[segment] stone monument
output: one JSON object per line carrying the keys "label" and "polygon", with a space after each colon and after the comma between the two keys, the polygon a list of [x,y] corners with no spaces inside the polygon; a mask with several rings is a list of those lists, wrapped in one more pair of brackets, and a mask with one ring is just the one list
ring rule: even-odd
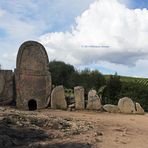
{"label": "stone monument", "polygon": [[67,103],[65,99],[65,95],[64,88],[61,84],[61,86],[57,86],[52,90],[51,97],[51,108],[54,109],[67,109]]}
{"label": "stone monument", "polygon": [[81,86],[76,86],[78,87],[74,87],[74,91],[75,101],[75,108],[78,109],[85,109],[85,103],[84,92],[84,88]]}
{"label": "stone monument", "polygon": [[88,94],[88,98],[87,109],[92,110],[97,110],[101,109],[102,105],[101,104],[101,100],[97,94],[96,90],[90,90]]}
{"label": "stone monument", "polygon": [[50,100],[51,88],[52,83],[51,80],[51,74],[50,74],[48,65],[49,63],[47,54],[45,49],[40,43],[33,41],[27,41],[20,46],[19,51],[17,56],[17,60],[15,72],[16,93],[16,102],[17,108],[28,110],[32,110],[46,108],[48,105]]}
{"label": "stone monument", "polygon": [[131,113],[135,113],[136,112],[135,107],[135,105],[131,98],[125,97],[120,99],[119,98],[118,104],[119,110],[120,108],[121,113],[129,113],[127,114]]}

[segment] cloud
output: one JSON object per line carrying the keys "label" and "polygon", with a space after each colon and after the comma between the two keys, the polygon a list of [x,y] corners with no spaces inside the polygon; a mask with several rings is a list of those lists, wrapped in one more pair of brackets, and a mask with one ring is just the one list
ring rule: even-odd
{"label": "cloud", "polygon": [[[8,1],[4,0],[0,0],[0,55],[0,64],[2,64],[2,67],[6,69],[11,68],[9,69],[15,68],[16,56],[17,50],[18,52],[19,47],[24,41],[29,40],[38,40],[40,36],[46,32],[52,32],[56,30],[59,31],[59,30],[63,31],[68,30],[70,29],[72,24],[74,24],[75,18],[77,16],[82,13],[85,9],[87,9],[90,3],[94,1],[95,0],[69,0],[71,1],[65,0],[30,0],[12,0]],[[8,55],[4,59],[3,55]],[[71,58],[70,54],[67,58]]]}
{"label": "cloud", "polygon": [[120,74],[125,75],[143,76],[147,77],[148,71],[146,68],[148,63],[148,44],[147,40],[148,36],[148,9],[130,9],[122,3],[131,4],[131,0],[79,0],[46,0],[42,1],[38,0],[20,0],[22,1],[15,0],[11,1],[1,0],[0,3],[0,53],[0,62],[4,68],[11,68],[9,69],[15,68],[16,54],[20,45],[26,40],[37,40],[44,44],[48,51],[49,59],[63,60],[68,63],[73,64],[79,68],[86,66],[93,68],[101,67],[107,71],[116,71]]}
{"label": "cloud", "polygon": [[5,11],[1,10],[0,11],[0,18],[4,15]]}
{"label": "cloud", "polygon": [[[141,70],[140,63],[147,65],[148,51],[148,41],[147,43],[148,35],[148,10],[144,9],[130,9],[116,0],[100,0],[96,1],[90,5],[89,9],[85,10],[80,16],[76,17],[75,24],[70,31],[64,32],[50,32],[40,37],[40,41],[44,44],[48,51],[50,59],[62,60],[77,66],[88,65],[95,63],[100,63],[104,62],[113,65],[115,71],[119,71],[120,74],[133,75],[129,70],[134,69],[134,75],[140,75],[138,68]],[[124,67],[126,72],[124,72],[118,67]],[[145,70],[144,76],[148,75],[148,70]]]}
{"label": "cloud", "polygon": [[[96,64],[101,65],[103,65],[104,68],[108,70],[112,71],[112,73],[119,72],[118,74],[120,73],[121,75],[126,76],[142,77],[147,77],[148,73],[147,69],[146,68],[148,64],[148,56],[147,59],[140,59],[136,61],[135,66],[129,67],[125,65],[121,64],[116,64],[105,61],[102,61]],[[107,74],[109,74],[108,72]]]}

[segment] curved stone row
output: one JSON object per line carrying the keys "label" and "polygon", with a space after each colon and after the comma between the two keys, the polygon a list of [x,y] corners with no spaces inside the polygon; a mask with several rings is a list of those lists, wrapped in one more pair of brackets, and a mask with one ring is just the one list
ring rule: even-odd
{"label": "curved stone row", "polygon": [[[58,86],[53,89],[51,97],[51,108],[58,109],[66,109],[68,105],[71,111],[71,109],[75,109],[82,110],[86,109],[91,110],[101,110],[102,108],[106,111],[110,113],[117,113],[134,114],[144,114],[144,111],[140,104],[136,102],[135,104],[130,98],[126,97],[119,99],[118,105],[107,104],[103,106],[101,104],[101,100],[97,94],[98,93],[94,90],[93,89],[88,92],[88,96],[86,99],[84,96],[84,89],[82,86],[78,86],[74,88],[74,96],[75,102],[74,104],[66,105],[66,101],[64,93],[64,89],[62,86]],[[86,104],[85,106],[85,102],[87,100]]]}
{"label": "curved stone row", "polygon": [[[67,104],[64,92],[64,90],[63,86],[58,86],[54,88],[51,94],[51,108],[58,109],[67,109],[67,107],[70,107],[80,110],[81,110],[85,109],[85,105],[84,88],[82,86],[78,86],[74,88],[74,96],[75,104],[71,104],[68,106],[68,104]],[[91,110],[100,110],[102,106],[101,104],[101,100],[97,94],[98,93],[94,90],[90,90],[88,94],[88,96],[86,105],[86,109]]]}

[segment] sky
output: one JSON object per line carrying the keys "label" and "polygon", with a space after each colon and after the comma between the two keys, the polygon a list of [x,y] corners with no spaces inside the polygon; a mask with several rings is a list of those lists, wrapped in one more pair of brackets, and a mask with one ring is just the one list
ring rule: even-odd
{"label": "sky", "polygon": [[14,69],[16,66],[16,58],[19,47],[24,42],[30,40],[36,40],[44,45],[48,54],[49,60],[60,60],[73,65],[78,69],[83,69],[87,67],[91,69],[97,69],[104,74],[113,74],[116,72],[120,75],[139,77],[148,77],[148,67],[147,69],[148,61],[148,0],[0,0],[0,63],[3,69]]}

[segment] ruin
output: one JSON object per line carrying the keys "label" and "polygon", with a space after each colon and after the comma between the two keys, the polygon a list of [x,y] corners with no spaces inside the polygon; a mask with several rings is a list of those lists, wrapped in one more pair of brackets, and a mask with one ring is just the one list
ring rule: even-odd
{"label": "ruin", "polygon": [[[88,101],[85,100],[87,96],[84,90],[83,86],[74,87],[74,93],[70,98],[69,95],[69,91],[67,96],[66,96],[65,92],[65,88],[61,85],[62,86],[56,86],[52,91],[52,85],[51,74],[49,71],[49,63],[48,56],[45,49],[43,45],[35,41],[27,41],[22,44],[19,49],[17,57],[16,68],[14,72],[11,70],[0,70],[0,105],[8,105],[12,103],[14,106],[15,104],[18,109],[29,110],[45,109],[49,104],[52,109],[68,109],[72,110],[73,108],[83,110],[83,109],[94,110],[100,110],[103,109],[108,112],[120,113],[118,112],[125,113],[140,114],[144,114],[144,111],[140,104],[136,102],[136,104],[129,98],[125,97],[120,99],[118,103],[118,106],[110,104],[107,104],[102,107],[101,100],[96,91],[92,89],[88,93]],[[68,99],[65,97],[69,97]]]}
{"label": "ruin", "polygon": [[46,108],[48,105],[50,100],[51,88],[52,83],[51,80],[51,75],[49,71],[48,63],[49,63],[47,54],[45,49],[40,43],[33,41],[27,41],[21,45],[18,52],[16,66],[15,73],[16,93],[16,102],[17,108],[22,109],[28,110],[32,110]]}
{"label": "ruin", "polygon": [[93,90],[93,89],[89,91],[88,96],[87,109],[90,110],[97,110],[101,109],[102,105],[101,104],[101,100],[97,94],[96,90]]}
{"label": "ruin", "polygon": [[13,93],[14,95],[13,90],[13,85],[14,87],[13,80],[13,74],[12,70],[0,70],[0,105],[6,105],[12,102],[13,98]]}
{"label": "ruin", "polygon": [[84,92],[84,88],[81,86],[76,86],[78,87],[74,87],[75,103],[75,108],[78,109],[85,109],[85,103]]}
{"label": "ruin", "polygon": [[67,103],[65,99],[65,95],[64,88],[61,84],[61,86],[57,86],[52,90],[51,97],[51,108],[54,109],[67,109]]}

